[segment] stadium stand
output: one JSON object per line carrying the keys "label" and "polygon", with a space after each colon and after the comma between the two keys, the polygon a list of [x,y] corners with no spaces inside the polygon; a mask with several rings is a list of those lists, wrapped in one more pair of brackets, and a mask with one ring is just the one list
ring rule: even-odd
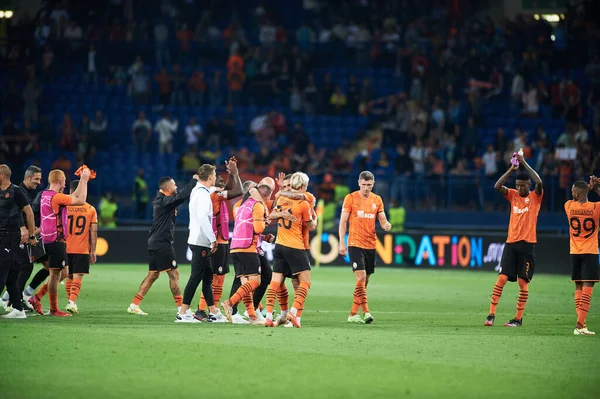
{"label": "stadium stand", "polygon": [[[0,40],[2,48],[2,128],[0,138],[0,163],[8,162],[18,175],[30,163],[74,171],[83,162],[98,170],[98,178],[89,190],[97,197],[109,190],[119,197],[119,220],[135,217],[135,205],[131,202],[133,181],[142,167],[151,190],[162,175],[181,176],[199,162],[214,162],[219,165],[233,153],[243,160],[245,170],[265,172],[306,170],[317,187],[327,172],[332,174],[336,184],[353,187],[356,173],[368,168],[378,176],[376,190],[388,202],[402,203],[409,211],[408,218],[435,210],[436,220],[443,220],[444,211],[501,211],[505,205],[493,192],[493,183],[506,168],[513,152],[521,147],[545,181],[544,211],[560,211],[573,181],[600,172],[600,66],[596,28],[586,22],[586,15],[600,15],[597,3],[584,2],[585,10],[570,7],[556,23],[526,15],[498,21],[478,17],[479,2],[352,0],[338,2],[282,0],[266,1],[127,1],[85,1],[83,5],[51,0],[39,14],[3,25]],[[143,111],[152,128],[131,129]],[[156,125],[169,113],[173,130]]]}

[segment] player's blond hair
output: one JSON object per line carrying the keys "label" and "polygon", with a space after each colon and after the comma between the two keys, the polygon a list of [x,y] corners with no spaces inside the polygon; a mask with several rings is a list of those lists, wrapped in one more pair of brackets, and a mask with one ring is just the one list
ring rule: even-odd
{"label": "player's blond hair", "polygon": [[298,190],[304,186],[308,186],[309,182],[309,178],[308,175],[302,172],[295,172],[290,179],[290,185],[292,189],[297,190]]}
{"label": "player's blond hair", "polygon": [[66,176],[62,170],[55,169],[55,170],[50,171],[48,179],[48,182],[51,184],[58,183],[63,180],[66,180]]}

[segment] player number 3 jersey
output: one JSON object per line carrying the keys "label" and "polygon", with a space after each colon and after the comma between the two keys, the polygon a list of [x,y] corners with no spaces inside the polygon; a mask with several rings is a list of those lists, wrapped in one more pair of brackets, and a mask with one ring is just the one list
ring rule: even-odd
{"label": "player number 3 jersey", "polygon": [[570,200],[565,203],[564,207],[569,223],[570,229],[570,254],[598,254],[598,223],[600,216],[600,203],[594,202],[589,202],[581,203],[577,201]]}
{"label": "player number 3 jersey", "polygon": [[345,196],[342,211],[349,213],[349,231],[348,246],[356,247],[364,249],[375,249],[377,240],[376,233],[376,224],[377,216],[380,212],[384,212],[384,206],[381,197],[371,192],[369,197],[365,199],[361,195],[359,190]]}

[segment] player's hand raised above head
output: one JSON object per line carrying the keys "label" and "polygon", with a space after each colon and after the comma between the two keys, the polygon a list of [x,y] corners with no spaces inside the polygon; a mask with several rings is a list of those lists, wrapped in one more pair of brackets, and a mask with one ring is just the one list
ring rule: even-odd
{"label": "player's hand raised above head", "polygon": [[81,177],[82,180],[89,180],[90,176],[90,172],[89,168],[85,168],[82,172],[80,177]]}
{"label": "player's hand raised above head", "polygon": [[226,168],[229,173],[235,175],[239,173],[239,171],[237,167],[237,160],[235,157],[231,157],[230,159],[225,161]]}
{"label": "player's hand raised above head", "polygon": [[286,173],[280,172],[275,180],[277,184],[280,188],[284,186],[285,174]]}

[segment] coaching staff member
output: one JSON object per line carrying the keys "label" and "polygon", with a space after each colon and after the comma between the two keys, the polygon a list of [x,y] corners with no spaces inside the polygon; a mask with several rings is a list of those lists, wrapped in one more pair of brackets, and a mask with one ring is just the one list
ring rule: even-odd
{"label": "coaching staff member", "polygon": [[223,322],[224,317],[214,304],[212,288],[212,269],[209,256],[217,250],[217,239],[212,227],[213,209],[210,195],[214,190],[216,179],[216,169],[214,165],[204,164],[198,170],[199,181],[192,191],[190,198],[189,207],[190,218],[188,244],[192,252],[191,274],[183,293],[183,304],[175,322],[197,322],[189,309],[191,303],[199,285],[202,281],[202,291],[210,313],[209,321]]}
{"label": "coaching staff member", "polygon": [[[0,293],[6,285],[11,298],[20,298],[20,293],[17,282],[19,271],[18,259],[16,255],[21,243],[28,242],[33,246],[37,242],[34,235],[34,215],[26,195],[21,188],[10,183],[11,169],[3,163],[0,167]],[[11,312],[3,317],[7,318],[26,318],[21,301],[15,299]],[[22,220],[21,211],[26,215],[26,224],[29,237],[21,237],[21,230]]]}

